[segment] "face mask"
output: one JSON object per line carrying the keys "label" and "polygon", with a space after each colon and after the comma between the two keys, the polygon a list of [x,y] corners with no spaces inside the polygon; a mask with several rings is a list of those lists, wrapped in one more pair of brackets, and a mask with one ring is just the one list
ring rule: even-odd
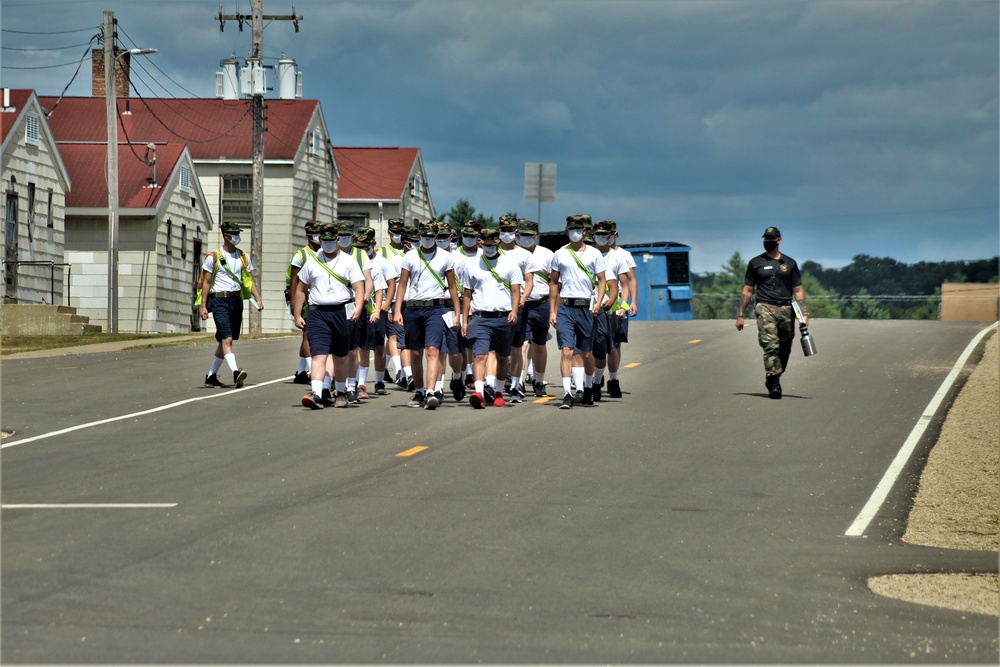
{"label": "face mask", "polygon": [[338,242],[335,240],[322,240],[321,245],[322,249],[324,253],[332,254],[337,251],[338,246]]}
{"label": "face mask", "polygon": [[353,237],[348,235],[342,235],[338,236],[337,243],[342,248],[350,248],[353,241]]}
{"label": "face mask", "polygon": [[583,238],[583,229],[572,229],[567,232],[569,238],[571,242],[575,243],[580,242]]}
{"label": "face mask", "polygon": [[239,245],[241,238],[239,234],[232,234],[234,235],[230,235],[230,242],[234,245]]}
{"label": "face mask", "polygon": [[527,248],[531,247],[535,244],[535,240],[534,236],[522,236],[518,238],[518,244],[522,247]]}
{"label": "face mask", "polygon": [[500,232],[499,235],[500,240],[502,243],[509,244],[515,240],[516,232]]}
{"label": "face mask", "polygon": [[391,239],[393,243],[397,244],[401,244],[402,236],[401,234],[391,234]]}
{"label": "face mask", "polygon": [[776,250],[778,247],[778,242],[775,240],[764,240],[763,243],[764,250],[770,252]]}
{"label": "face mask", "polygon": [[450,248],[450,239],[436,239],[436,243],[437,247],[442,249],[446,249]]}
{"label": "face mask", "polygon": [[484,245],[482,247],[484,255],[489,258],[495,258],[498,254],[498,247],[495,245]]}
{"label": "face mask", "polygon": [[370,245],[366,252],[369,258],[373,258],[376,253],[376,249],[375,245]]}
{"label": "face mask", "polygon": [[309,241],[315,244],[320,244],[320,237],[319,233],[314,235],[309,235],[308,237]]}
{"label": "face mask", "polygon": [[420,236],[420,246],[425,249],[429,250],[435,248],[436,244],[436,240],[434,237],[430,237]]}
{"label": "face mask", "polygon": [[477,242],[477,237],[473,236],[474,237],[462,236],[462,244],[467,248],[472,248],[476,246]]}
{"label": "face mask", "polygon": [[595,244],[601,246],[605,246],[609,244],[609,235],[595,235]]}
{"label": "face mask", "polygon": [[458,249],[458,243],[454,241],[453,241],[449,243],[449,248],[452,252]]}

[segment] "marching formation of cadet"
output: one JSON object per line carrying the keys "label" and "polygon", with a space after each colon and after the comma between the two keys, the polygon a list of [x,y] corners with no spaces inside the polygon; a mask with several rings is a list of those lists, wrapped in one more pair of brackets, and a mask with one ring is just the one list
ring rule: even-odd
{"label": "marching formation of cadet", "polygon": [[[547,340],[556,337],[562,391],[560,409],[591,405],[602,400],[607,371],[607,395],[621,398],[618,376],[621,343],[627,341],[627,319],[637,311],[633,260],[627,251],[616,246],[617,228],[613,221],[592,222],[589,215],[568,216],[565,230],[570,242],[555,252],[540,245],[537,222],[502,215],[497,228],[485,228],[477,221],[468,219],[457,233],[448,223],[428,221],[407,228],[401,219],[388,220],[389,244],[375,247],[375,230],[346,222],[305,224],[306,244],[292,255],[286,274],[286,301],[295,326],[303,331],[299,363],[292,382],[310,386],[300,403],[308,409],[341,408],[369,401],[368,385],[373,379],[373,396],[387,396],[386,382],[411,394],[406,406],[433,411],[443,403],[446,380],[452,400],[480,409],[521,403],[529,390],[536,398],[546,398]],[[231,343],[214,365],[205,383],[215,387],[215,370],[231,349]],[[225,252],[236,251],[228,237]]]}

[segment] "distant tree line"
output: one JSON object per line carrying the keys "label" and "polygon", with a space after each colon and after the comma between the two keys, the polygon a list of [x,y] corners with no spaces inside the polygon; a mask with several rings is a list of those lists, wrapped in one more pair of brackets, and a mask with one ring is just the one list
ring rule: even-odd
{"label": "distant tree line", "polygon": [[[810,317],[823,318],[870,319],[938,319],[942,283],[997,283],[1000,256],[985,260],[903,263],[893,259],[856,255],[848,266],[837,269],[825,269],[818,263],[806,260],[801,266]],[[694,296],[693,309],[695,319],[735,318],[746,269],[746,262],[737,251],[719,272],[692,275]]]}

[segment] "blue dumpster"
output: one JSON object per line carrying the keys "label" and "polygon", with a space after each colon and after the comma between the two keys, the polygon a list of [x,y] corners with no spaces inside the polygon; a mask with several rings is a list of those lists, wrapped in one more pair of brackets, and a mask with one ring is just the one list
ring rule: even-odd
{"label": "blue dumpster", "polygon": [[621,246],[631,253],[636,263],[635,273],[639,298],[638,313],[633,320],[693,320],[692,305],[692,289],[689,262],[690,246],[673,242],[656,242],[647,244],[629,244]]}

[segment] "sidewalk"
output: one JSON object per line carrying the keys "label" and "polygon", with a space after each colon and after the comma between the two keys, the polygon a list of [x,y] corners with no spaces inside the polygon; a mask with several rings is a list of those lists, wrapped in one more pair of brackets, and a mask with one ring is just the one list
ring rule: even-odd
{"label": "sidewalk", "polygon": [[160,339],[137,339],[49,349],[16,353],[0,357],[3,360],[29,359],[65,356],[69,355],[119,351],[130,348],[145,348],[151,345],[159,346],[197,342],[211,342],[214,346],[215,342],[214,333],[201,333]]}

